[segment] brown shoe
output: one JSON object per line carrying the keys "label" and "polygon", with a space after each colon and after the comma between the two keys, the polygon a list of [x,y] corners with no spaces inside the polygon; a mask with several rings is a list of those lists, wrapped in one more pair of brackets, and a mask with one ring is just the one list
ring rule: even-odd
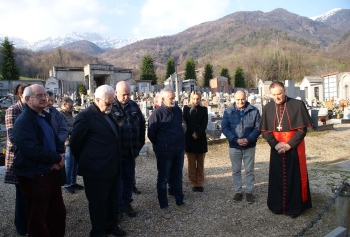
{"label": "brown shoe", "polygon": [[246,200],[248,204],[252,204],[255,203],[255,199],[254,195],[250,193],[246,193]]}
{"label": "brown shoe", "polygon": [[243,195],[240,193],[236,193],[233,199],[233,201],[237,203],[241,201],[242,201]]}

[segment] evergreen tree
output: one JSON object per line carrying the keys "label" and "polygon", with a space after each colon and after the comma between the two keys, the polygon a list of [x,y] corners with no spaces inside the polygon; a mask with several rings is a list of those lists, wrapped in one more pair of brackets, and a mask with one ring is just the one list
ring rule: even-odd
{"label": "evergreen tree", "polygon": [[165,80],[171,76],[169,75],[173,75],[171,74],[175,73],[176,69],[176,64],[175,60],[173,56],[172,56],[168,59],[167,64],[167,68],[165,78]]}
{"label": "evergreen tree", "polygon": [[235,81],[235,87],[242,88],[246,88],[246,86],[244,74],[242,67],[238,66],[235,71],[235,77],[234,75]]}
{"label": "evergreen tree", "polygon": [[189,57],[186,62],[185,69],[185,78],[183,79],[195,79],[195,80],[197,79],[196,72],[196,66],[194,60],[190,57]]}
{"label": "evergreen tree", "polygon": [[208,62],[205,66],[204,77],[204,85],[205,87],[209,87],[209,86],[210,82],[209,84],[210,78],[211,80],[214,76],[213,75],[213,65]]}
{"label": "evergreen tree", "polygon": [[220,72],[220,76],[222,76],[228,78],[228,83],[229,85],[233,85],[234,83],[230,80],[232,80],[231,76],[230,76],[228,68],[224,67],[222,68],[221,68]]}
{"label": "evergreen tree", "polygon": [[152,57],[148,54],[147,55],[143,57],[140,74],[140,79],[143,80],[149,80],[153,81],[150,83],[153,85],[157,84],[157,77],[155,73],[154,65],[154,61]]}
{"label": "evergreen tree", "polygon": [[79,83],[78,86],[78,95],[86,95],[87,93],[87,91],[85,87],[82,83]]}
{"label": "evergreen tree", "polygon": [[16,64],[14,56],[14,48],[13,44],[9,41],[7,37],[6,36],[4,40],[1,44],[1,51],[3,59],[2,61],[1,68],[1,73],[2,79],[11,80],[18,80],[20,75],[19,70]]}

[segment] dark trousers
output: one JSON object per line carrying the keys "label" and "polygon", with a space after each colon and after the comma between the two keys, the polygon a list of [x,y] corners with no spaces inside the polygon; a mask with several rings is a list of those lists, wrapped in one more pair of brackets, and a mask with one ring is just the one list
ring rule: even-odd
{"label": "dark trousers", "polygon": [[125,204],[127,204],[132,202],[133,201],[132,196],[132,191],[134,186],[135,178],[135,159],[121,160],[121,173],[118,178],[118,208],[119,210],[123,210],[124,203]]}
{"label": "dark trousers", "polygon": [[157,184],[158,199],[160,208],[164,208],[168,206],[168,202],[166,185],[169,181],[169,175],[172,174],[171,190],[172,189],[176,201],[176,205],[182,205],[183,203],[182,180],[183,172],[184,156],[184,152],[181,152],[177,154],[171,154],[165,155],[161,154],[157,154],[157,167],[158,171]]}
{"label": "dark trousers", "polygon": [[20,186],[18,185],[16,185],[16,192],[15,211],[15,219],[14,221],[17,233],[20,235],[24,235],[27,234],[27,225],[26,206],[26,199],[25,197],[20,190]]}
{"label": "dark trousers", "polygon": [[83,177],[85,189],[85,193],[89,204],[90,222],[91,221],[92,228],[90,232],[90,237],[97,237],[104,236],[107,230],[113,229],[116,225],[117,221],[118,209],[118,205],[117,176],[113,177],[115,178],[99,180],[88,179]]}
{"label": "dark trousers", "polygon": [[65,234],[65,227],[66,211],[62,196],[59,172],[57,171],[51,171],[51,172],[35,176],[34,179],[23,177],[19,177],[20,188],[27,201],[26,210],[28,225],[28,237],[63,237]]}

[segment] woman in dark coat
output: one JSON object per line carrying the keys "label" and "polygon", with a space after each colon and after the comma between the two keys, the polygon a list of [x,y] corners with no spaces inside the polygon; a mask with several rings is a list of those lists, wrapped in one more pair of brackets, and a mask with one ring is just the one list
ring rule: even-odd
{"label": "woman in dark coat", "polygon": [[188,176],[192,187],[192,191],[197,192],[203,192],[204,190],[203,186],[204,182],[204,162],[205,154],[208,150],[207,146],[206,129],[208,121],[208,115],[207,108],[201,105],[201,92],[195,90],[191,93],[190,98],[190,102],[188,106],[185,105],[183,111],[183,116],[187,126],[187,130],[185,134],[186,145],[186,149],[185,149],[188,161]]}

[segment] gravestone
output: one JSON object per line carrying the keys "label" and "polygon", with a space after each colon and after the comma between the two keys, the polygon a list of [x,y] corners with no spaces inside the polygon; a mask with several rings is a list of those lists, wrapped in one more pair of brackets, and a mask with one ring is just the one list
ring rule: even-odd
{"label": "gravestone", "polygon": [[262,113],[262,105],[260,104],[254,104],[256,105],[252,105],[254,106],[259,110],[260,116]]}
{"label": "gravestone", "polygon": [[208,101],[202,101],[201,104],[202,102],[202,106],[208,107],[209,104]]}
{"label": "gravestone", "polygon": [[149,116],[149,112],[147,107],[147,103],[146,101],[142,101],[141,103],[140,101],[140,106],[142,114],[147,117]]}
{"label": "gravestone", "polygon": [[213,96],[212,104],[215,104],[216,106],[218,99],[218,97],[216,95],[214,98]]}
{"label": "gravestone", "polygon": [[348,102],[345,100],[343,99],[339,101],[339,107],[342,108],[348,107]]}
{"label": "gravestone", "polygon": [[[212,113],[211,106],[208,105],[207,107],[208,111],[208,114]],[[209,118],[209,117],[208,116],[208,118]]]}
{"label": "gravestone", "polygon": [[343,119],[350,119],[350,107],[346,107],[345,109],[344,107],[343,115]]}
{"label": "gravestone", "polygon": [[328,116],[328,108],[325,108],[323,107],[319,109],[318,113],[318,117],[327,116]]}

